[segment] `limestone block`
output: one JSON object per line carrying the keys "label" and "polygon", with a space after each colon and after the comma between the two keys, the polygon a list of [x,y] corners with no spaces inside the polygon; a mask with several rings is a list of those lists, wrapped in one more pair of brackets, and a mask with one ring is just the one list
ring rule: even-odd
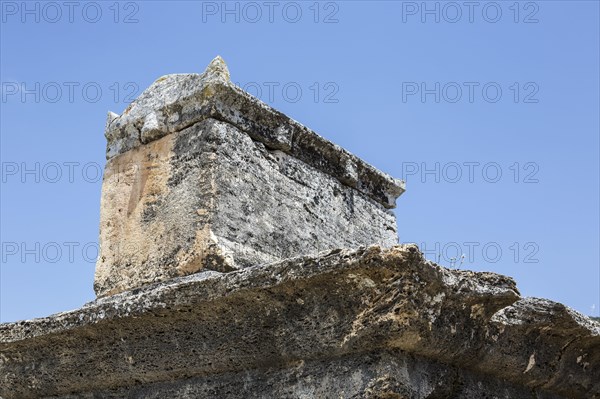
{"label": "limestone block", "polygon": [[95,290],[100,297],[151,283],[208,269],[223,272],[334,248],[378,244],[389,248],[398,242],[394,213],[355,189],[342,184],[339,180],[280,150],[271,150],[230,124],[209,118],[177,132],[113,157],[107,163],[104,177],[101,206],[101,249],[95,275]]}
{"label": "limestone block", "polygon": [[223,272],[334,248],[376,244],[389,247],[398,242],[395,217],[391,210],[404,190],[404,182],[389,176],[243,91],[231,83],[227,66],[218,56],[202,74],[167,75],[157,80],[120,115],[109,113],[106,124],[107,158],[102,190],[100,236],[101,249],[96,268],[94,288],[98,296],[109,295],[167,279],[208,269]]}

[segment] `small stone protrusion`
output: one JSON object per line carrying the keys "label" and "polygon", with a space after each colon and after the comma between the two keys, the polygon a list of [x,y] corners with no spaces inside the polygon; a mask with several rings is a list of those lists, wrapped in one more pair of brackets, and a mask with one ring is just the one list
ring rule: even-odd
{"label": "small stone protrusion", "polygon": [[210,63],[207,67],[204,73],[205,77],[211,80],[219,80],[227,82],[231,81],[230,80],[230,76],[228,68],[225,62],[222,57],[216,56]]}
{"label": "small stone protrusion", "polygon": [[155,112],[151,112],[145,117],[140,133],[141,134],[140,138],[141,142],[145,144],[155,140],[165,135],[167,131],[167,127],[163,124],[162,118],[159,118]]}
{"label": "small stone protrusion", "polygon": [[109,111],[107,115],[105,126],[105,132],[108,132],[110,126],[113,121],[119,117],[119,115],[113,112]]}

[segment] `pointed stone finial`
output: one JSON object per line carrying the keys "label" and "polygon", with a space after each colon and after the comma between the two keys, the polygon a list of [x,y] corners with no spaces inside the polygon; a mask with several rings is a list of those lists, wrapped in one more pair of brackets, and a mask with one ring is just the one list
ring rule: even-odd
{"label": "pointed stone finial", "polygon": [[107,117],[105,125],[105,131],[108,131],[110,126],[113,121],[119,117],[119,115],[113,112],[109,111],[107,115]]}
{"label": "pointed stone finial", "polygon": [[226,64],[222,57],[216,56],[207,67],[204,73],[204,76],[209,79],[220,80],[227,82],[231,81],[230,80],[230,75]]}

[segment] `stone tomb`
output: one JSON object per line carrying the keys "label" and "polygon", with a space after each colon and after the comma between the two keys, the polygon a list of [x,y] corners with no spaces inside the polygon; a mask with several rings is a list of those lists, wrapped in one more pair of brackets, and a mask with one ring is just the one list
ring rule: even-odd
{"label": "stone tomb", "polygon": [[157,80],[119,116],[110,112],[106,126],[107,158],[102,190],[100,236],[101,249],[94,284],[97,295],[104,296],[204,270],[229,271],[336,248],[352,248],[374,244],[390,247],[398,243],[395,215],[391,212],[397,198],[404,190],[404,183],[378,170],[288,117],[268,106],[231,83],[226,65],[218,56],[203,74],[167,75]]}
{"label": "stone tomb", "polygon": [[95,278],[96,300],[78,309],[43,318],[0,325],[0,398],[9,399],[291,398],[506,399],[600,399],[600,324],[560,304],[538,298],[522,298],[513,279],[492,273],[445,269],[427,260],[415,245],[397,245],[395,218],[391,212],[404,185],[232,85],[225,64],[217,57],[202,75],[170,75],[158,80],[119,116],[110,113],[106,128],[108,160],[103,183],[100,233],[102,248]]}

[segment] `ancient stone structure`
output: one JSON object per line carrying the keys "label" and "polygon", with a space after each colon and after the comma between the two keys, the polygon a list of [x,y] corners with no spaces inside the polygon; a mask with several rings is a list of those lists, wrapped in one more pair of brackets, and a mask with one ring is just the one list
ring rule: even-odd
{"label": "ancient stone structure", "polygon": [[0,397],[5,398],[364,398],[567,399],[600,398],[600,324],[564,306],[547,300],[521,297],[512,278],[495,274],[448,270],[426,260],[415,245],[397,245],[393,207],[403,185],[233,86],[223,61],[217,58],[202,75],[174,75],[159,79],[120,116],[110,115],[107,125],[108,159],[103,186],[101,217],[102,253],[97,265],[95,288],[100,298],[76,310],[33,320],[0,325]]}
{"label": "ancient stone structure", "polygon": [[335,248],[377,244],[388,247],[397,243],[396,221],[389,209],[394,207],[396,198],[403,192],[404,183],[381,172],[339,147],[249,95],[231,83],[225,63],[218,56],[203,74],[170,75],[160,78],[126,109],[122,115],[109,114],[106,129],[108,159],[103,184],[100,238],[101,252],[96,271],[95,289],[98,295],[109,295],[155,282],[204,270],[228,271]]}

